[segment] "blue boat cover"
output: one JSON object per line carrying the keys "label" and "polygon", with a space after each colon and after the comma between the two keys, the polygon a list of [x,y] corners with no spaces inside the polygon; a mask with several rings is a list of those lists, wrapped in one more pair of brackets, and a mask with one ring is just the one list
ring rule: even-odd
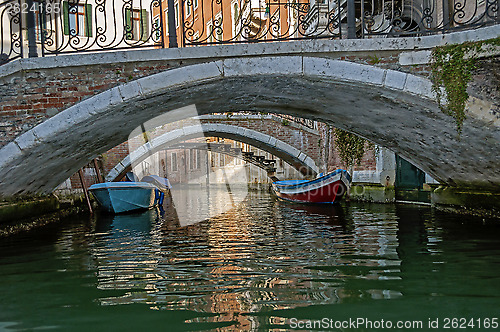
{"label": "blue boat cover", "polygon": [[131,182],[139,182],[139,178],[132,172],[127,172],[126,175],[126,179]]}
{"label": "blue boat cover", "polygon": [[156,175],[150,175],[142,178],[141,182],[145,182],[153,184],[158,187],[159,190],[165,191],[171,188],[170,181],[166,178],[161,177]]}

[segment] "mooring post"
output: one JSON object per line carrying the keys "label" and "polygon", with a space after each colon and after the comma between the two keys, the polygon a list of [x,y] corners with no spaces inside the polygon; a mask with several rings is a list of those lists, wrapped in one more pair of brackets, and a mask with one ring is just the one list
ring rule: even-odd
{"label": "mooring post", "polygon": [[94,167],[96,174],[97,178],[99,183],[103,183],[104,182],[99,169],[98,166],[97,161],[94,157],[93,162]]}
{"label": "mooring post", "polygon": [[90,213],[92,214],[93,212],[92,206],[90,201],[88,193],[84,179],[82,169],[79,169],[78,173],[84,193],[84,195],[86,199]]}

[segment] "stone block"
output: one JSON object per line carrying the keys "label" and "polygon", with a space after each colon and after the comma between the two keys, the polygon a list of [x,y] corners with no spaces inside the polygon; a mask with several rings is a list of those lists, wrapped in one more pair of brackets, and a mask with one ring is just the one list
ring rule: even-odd
{"label": "stone block", "polygon": [[261,75],[274,75],[278,74],[285,75],[302,75],[302,57],[298,56],[286,56],[284,57],[270,57],[248,58],[225,59],[223,63],[224,69],[224,76],[238,76]]}
{"label": "stone block", "polygon": [[32,130],[30,130],[21,135],[14,140],[14,141],[21,150],[25,150],[31,148],[40,142],[39,141],[38,139],[34,134]]}
{"label": "stone block", "polygon": [[403,90],[408,93],[431,99],[435,99],[435,95],[432,89],[432,84],[430,80],[420,77],[413,75],[408,74],[405,85]]}
{"label": "stone block", "polygon": [[1,154],[0,163],[0,169],[3,169],[11,162],[22,157],[22,152],[18,146],[13,142],[11,142],[6,145],[0,149],[0,156]]}
{"label": "stone block", "polygon": [[126,84],[119,86],[118,85],[118,90],[121,97],[123,101],[126,101],[135,98],[141,97],[142,95],[142,91],[141,86],[135,81],[133,81]]}
{"label": "stone block", "polygon": [[424,51],[404,52],[400,53],[399,56],[399,64],[405,66],[415,65],[422,64],[426,64],[430,63],[431,57],[431,51],[429,50],[422,50]]}
{"label": "stone block", "polygon": [[191,66],[173,69],[142,78],[136,81],[141,87],[143,94],[154,94],[172,87],[192,84],[201,81],[212,79],[221,78],[222,76],[222,61],[216,61],[207,63],[191,65]]}
{"label": "stone block", "polygon": [[403,90],[404,87],[406,82],[407,76],[408,74],[402,72],[391,70],[387,70],[386,73],[384,82],[384,86],[394,89]]}
{"label": "stone block", "polygon": [[360,184],[356,184],[351,187],[350,192],[350,199],[354,201],[361,201],[381,203],[386,203],[395,202],[395,189],[392,187],[385,187],[377,185]]}
{"label": "stone block", "polygon": [[265,144],[268,145],[271,138],[272,137],[268,135],[251,129],[245,129],[244,132],[244,136],[248,138],[249,139],[257,141]]}
{"label": "stone block", "polygon": [[119,170],[116,168],[121,164],[118,164],[117,167],[114,168],[106,175],[105,180],[105,181],[110,182],[112,181],[120,174],[121,170]]}
{"label": "stone block", "polygon": [[307,156],[304,160],[304,163],[315,172],[318,173],[319,173],[319,169],[315,162],[311,157]]}
{"label": "stone block", "polygon": [[380,68],[352,62],[320,58],[304,57],[304,76],[314,76],[327,77],[332,79],[337,78],[341,80],[349,82],[353,81],[368,84],[382,85],[385,75],[385,70]]}
{"label": "stone block", "polygon": [[277,141],[275,145],[275,147],[279,150],[280,150],[289,155],[290,155],[295,158],[298,158],[301,153],[301,151],[281,141]]}

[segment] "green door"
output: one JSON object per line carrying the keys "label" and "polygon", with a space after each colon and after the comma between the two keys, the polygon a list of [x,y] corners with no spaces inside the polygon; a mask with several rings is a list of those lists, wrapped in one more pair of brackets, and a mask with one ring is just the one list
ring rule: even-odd
{"label": "green door", "polygon": [[416,189],[422,189],[425,182],[425,173],[398,155],[396,153],[396,182],[395,184],[396,188],[409,190]]}

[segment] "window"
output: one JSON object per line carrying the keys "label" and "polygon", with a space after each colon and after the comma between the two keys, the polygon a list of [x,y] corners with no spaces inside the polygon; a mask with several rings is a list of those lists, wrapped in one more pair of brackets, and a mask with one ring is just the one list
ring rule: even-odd
{"label": "window", "polygon": [[159,42],[161,39],[161,28],[160,17],[158,16],[154,18],[153,23],[153,28],[152,28],[154,32],[153,37],[153,41],[155,42]]}
{"label": "window", "polygon": [[179,18],[179,4],[177,3],[176,2],[174,6],[175,10],[175,25],[177,29],[179,26],[180,19]]}
{"label": "window", "polygon": [[164,13],[164,17],[166,36],[170,35],[169,34],[168,14],[168,10],[165,10]]}
{"label": "window", "polygon": [[[178,3],[175,3],[174,7],[175,9],[175,25],[177,29],[179,26],[179,7]],[[166,35],[169,35],[169,21],[168,14],[168,10],[169,9],[165,10],[165,15],[164,13],[165,21],[164,19],[166,30]]]}
{"label": "window", "polygon": [[235,38],[238,32],[239,6],[237,1],[235,1],[231,4],[232,12],[232,37]]}
{"label": "window", "polygon": [[197,32],[193,34],[194,35],[189,37],[192,42],[200,41],[199,40],[200,36],[199,31],[195,31]]}
{"label": "window", "polygon": [[220,12],[215,16],[214,26],[215,32],[214,38],[215,36],[217,42],[218,41],[222,41],[223,39],[223,35],[222,37],[223,32],[222,25],[222,16]]}
{"label": "window", "polygon": [[207,40],[209,43],[213,42],[214,38],[213,39],[213,34],[212,21],[209,21],[207,24]]}
{"label": "window", "polygon": [[149,39],[148,22],[148,13],[146,9],[130,9],[128,7],[125,11],[125,21],[126,25],[125,29],[126,33],[126,40],[138,40],[145,41]]}
{"label": "window", "polygon": [[194,169],[196,162],[196,151],[194,149],[190,149],[190,156],[189,163],[189,167],[191,170]]}
{"label": "window", "polygon": [[186,16],[189,16],[191,14],[192,8],[193,3],[191,2],[194,0],[186,0],[185,5]]}
{"label": "window", "polygon": [[174,172],[178,170],[177,159],[177,153],[172,153],[171,156],[171,170]]}
{"label": "window", "polygon": [[[34,23],[35,37],[37,42],[41,42],[42,40],[42,32],[48,31],[47,30],[47,26],[45,18],[45,16],[41,16],[40,13],[41,3],[35,2],[34,2],[32,7],[28,10],[33,12],[34,14]],[[26,36],[27,40],[30,37]]]}
{"label": "window", "polygon": [[66,1],[63,4],[63,12],[64,34],[72,36],[79,36],[92,37],[92,5],[88,4],[71,4]]}
{"label": "window", "polygon": [[196,168],[199,169],[201,168],[201,154],[200,150],[197,150],[196,153]]}
{"label": "window", "polygon": [[209,42],[213,42],[222,41],[223,36],[222,35],[223,31],[222,30],[222,17],[220,11],[215,17],[214,21],[209,21],[207,24],[207,41]]}

